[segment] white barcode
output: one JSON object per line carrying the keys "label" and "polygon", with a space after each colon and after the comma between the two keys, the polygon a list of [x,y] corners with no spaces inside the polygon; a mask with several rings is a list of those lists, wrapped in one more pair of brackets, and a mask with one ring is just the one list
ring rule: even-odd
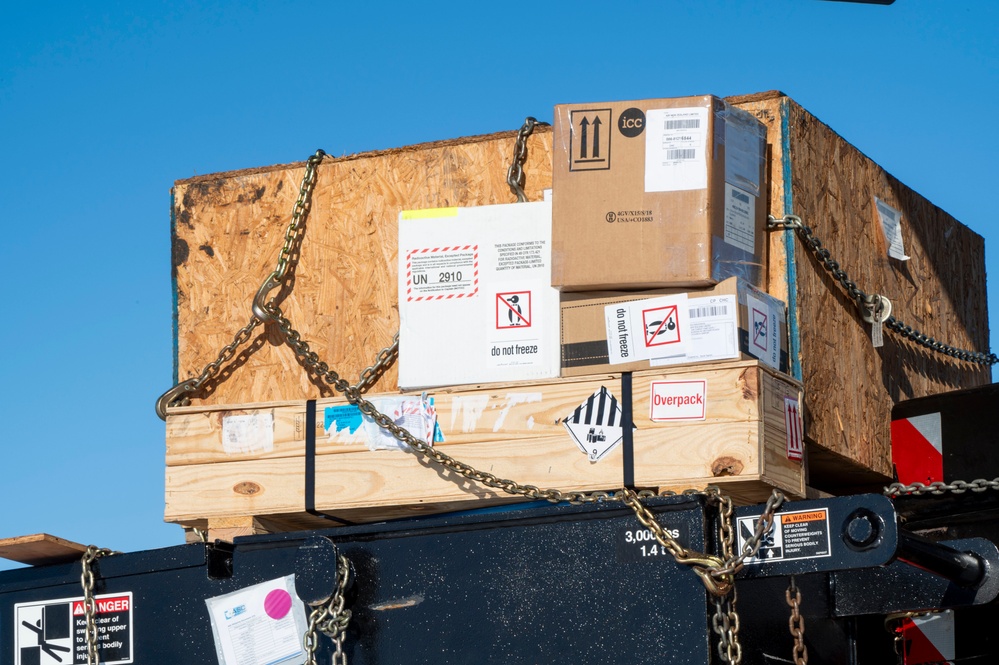
{"label": "white barcode", "polygon": [[728,307],[725,305],[712,306],[694,307],[689,310],[689,318],[697,318],[723,316],[727,316],[728,312]]}
{"label": "white barcode", "polygon": [[666,160],[692,160],[696,158],[696,149],[666,149]]}
{"label": "white barcode", "polygon": [[700,118],[695,118],[693,119],[674,119],[665,121],[665,130],[688,129],[698,129],[700,126]]}

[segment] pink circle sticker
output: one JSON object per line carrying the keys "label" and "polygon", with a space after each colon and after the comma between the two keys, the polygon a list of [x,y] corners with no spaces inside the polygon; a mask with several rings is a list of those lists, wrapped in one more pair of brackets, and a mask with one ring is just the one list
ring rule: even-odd
{"label": "pink circle sticker", "polygon": [[264,601],[264,608],[267,615],[273,619],[279,620],[285,617],[291,609],[292,601],[290,594],[285,589],[274,589],[267,594]]}

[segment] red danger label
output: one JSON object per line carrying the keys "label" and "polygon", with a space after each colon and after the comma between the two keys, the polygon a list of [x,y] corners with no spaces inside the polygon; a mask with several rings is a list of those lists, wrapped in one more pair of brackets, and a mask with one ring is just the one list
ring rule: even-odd
{"label": "red danger label", "polygon": [[[130,604],[131,600],[129,596],[122,596],[118,597],[102,598],[94,600],[97,614],[116,612],[126,612],[130,610]],[[85,607],[83,601],[75,601],[72,605],[72,612],[74,616],[81,616],[85,615]]]}

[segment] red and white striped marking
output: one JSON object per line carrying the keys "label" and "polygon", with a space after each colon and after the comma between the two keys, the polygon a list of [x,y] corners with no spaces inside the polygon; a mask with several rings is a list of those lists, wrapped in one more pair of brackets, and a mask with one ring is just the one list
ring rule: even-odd
{"label": "red and white striped marking", "polygon": [[955,636],[953,612],[949,610],[925,616],[903,620],[902,627],[904,646],[903,665],[923,665],[950,662],[955,658]]}
{"label": "red and white striped marking", "polygon": [[944,481],[942,446],[941,414],[937,412],[913,417],[894,420],[891,425],[891,439],[892,457],[900,483],[909,484],[917,482],[926,484]]}
{"label": "red and white striped marking", "polygon": [[[406,269],[406,300],[412,302],[423,301],[437,301],[476,296],[478,291],[479,275],[479,262],[478,245],[465,245],[461,246],[452,246],[434,247],[412,250],[407,254]],[[413,261],[413,256],[424,256],[432,254],[443,254],[450,252],[471,252],[472,256],[467,267],[471,269],[471,278],[468,283],[452,284],[456,288],[444,292],[421,294],[424,289],[420,284],[414,284]],[[457,266],[459,270],[466,270],[465,266]],[[426,290],[432,289],[427,285]],[[425,278],[427,274],[421,273]]]}
{"label": "red and white striped marking", "polygon": [[788,459],[803,460],[803,422],[801,414],[799,401],[795,398],[785,397],[784,402],[784,410],[786,434],[786,451]]}

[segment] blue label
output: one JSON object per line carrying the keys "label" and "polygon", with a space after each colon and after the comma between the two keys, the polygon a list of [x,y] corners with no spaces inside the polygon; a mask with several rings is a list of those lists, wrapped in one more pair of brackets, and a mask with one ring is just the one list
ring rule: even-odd
{"label": "blue label", "polygon": [[336,422],[336,432],[338,433],[348,428],[350,434],[354,434],[362,423],[362,414],[357,406],[351,405],[340,406],[325,407],[324,412],[324,427],[328,431],[333,423]]}

